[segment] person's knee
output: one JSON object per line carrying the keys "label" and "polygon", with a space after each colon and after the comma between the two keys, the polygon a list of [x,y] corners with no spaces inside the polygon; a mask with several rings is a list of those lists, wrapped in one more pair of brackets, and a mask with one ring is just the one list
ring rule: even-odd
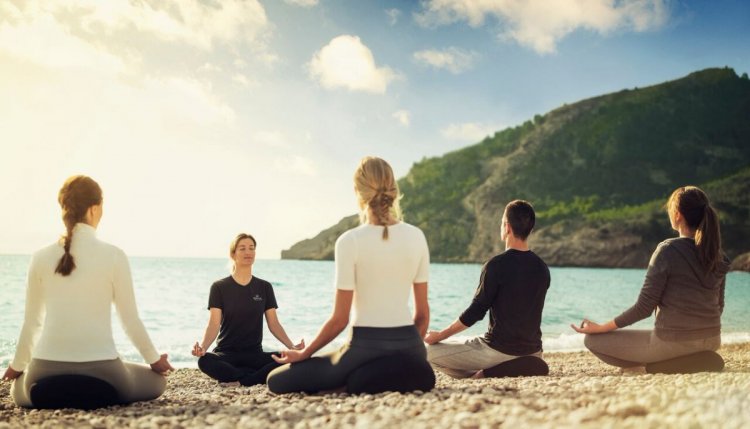
{"label": "person's knee", "polygon": [[281,367],[277,368],[270,372],[267,378],[266,383],[269,391],[273,393],[278,394],[288,393],[291,391],[289,384],[286,380],[288,378],[288,374],[285,374],[286,365]]}
{"label": "person's knee", "polygon": [[197,363],[199,368],[202,372],[206,373],[208,369],[211,365],[211,362],[215,361],[215,357],[211,354],[205,354],[199,358]]}
{"label": "person's knee", "polygon": [[428,362],[432,363],[435,358],[436,353],[436,349],[435,345],[427,345],[426,348],[426,358]]}
{"label": "person's knee", "polygon": [[597,338],[597,334],[586,334],[584,338],[584,345],[588,350],[593,351],[591,352],[597,351],[598,347],[597,346],[598,343]]}

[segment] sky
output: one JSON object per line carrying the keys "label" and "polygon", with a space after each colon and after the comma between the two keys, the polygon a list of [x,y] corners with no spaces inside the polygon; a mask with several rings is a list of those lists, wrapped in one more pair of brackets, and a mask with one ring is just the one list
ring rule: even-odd
{"label": "sky", "polygon": [[281,251],[358,211],[351,177],[362,156],[377,155],[390,162],[399,178],[416,162],[479,142],[486,136],[568,103],[617,90],[661,83],[707,67],[732,67],[740,74],[750,71],[750,1],[594,0],[354,0],[110,0],[26,1],[0,1],[0,254],[29,254],[65,233],[56,199],[64,179],[75,174],[90,175],[104,189],[104,214],[98,235],[134,256],[225,257],[232,237],[246,231],[258,239],[258,258],[277,259]]}

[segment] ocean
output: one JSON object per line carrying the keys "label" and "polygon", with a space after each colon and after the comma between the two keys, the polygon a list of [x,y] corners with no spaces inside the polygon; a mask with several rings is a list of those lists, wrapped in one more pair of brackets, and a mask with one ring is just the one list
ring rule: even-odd
{"label": "ocean", "polygon": [[[194,367],[196,360],[190,353],[193,343],[201,340],[208,318],[207,306],[209,290],[213,281],[228,276],[228,263],[224,259],[145,258],[133,257],[130,261],[139,313],[158,351],[167,354],[175,367]],[[542,331],[545,351],[570,351],[583,349],[583,336],[574,332],[569,326],[585,317],[598,322],[608,321],[635,302],[645,274],[644,269],[604,269],[551,267],[552,283],[547,295],[543,316]],[[279,319],[293,341],[303,338],[309,343],[331,312],[334,293],[333,281],[334,264],[328,261],[259,260],[254,264],[254,275],[272,283],[277,298]],[[481,264],[444,264],[433,263],[430,267],[429,299],[431,314],[430,329],[441,329],[453,321],[469,304],[479,280]],[[4,369],[12,358],[23,320],[26,274],[30,256],[0,255],[0,280],[3,284],[0,299],[0,363]],[[750,273],[732,272],[727,276],[726,303],[722,321],[722,338],[725,343],[750,341],[750,317],[746,314],[750,304]],[[141,362],[142,359],[125,335],[113,310],[113,329],[117,347],[123,359]],[[462,337],[480,335],[487,329],[487,317],[462,333]],[[282,346],[266,329],[263,344],[265,351],[276,351]],[[653,316],[632,326],[647,329],[653,327]],[[348,334],[345,330],[327,349],[342,344]]]}

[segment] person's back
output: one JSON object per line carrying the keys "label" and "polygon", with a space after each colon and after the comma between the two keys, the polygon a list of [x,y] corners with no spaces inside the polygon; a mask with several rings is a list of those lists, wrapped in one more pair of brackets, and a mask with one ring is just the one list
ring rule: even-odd
{"label": "person's back", "polygon": [[[721,234],[718,217],[706,194],[696,186],[686,186],[675,189],[666,204],[667,212],[672,228],[679,233],[679,238],[668,239],[658,245],[651,258],[642,288],[635,304],[610,321],[601,325],[586,318],[578,325],[570,325],[575,331],[586,334],[584,345],[605,363],[624,368],[671,367],[670,371],[680,372],[691,366],[693,358],[699,367],[709,371],[711,366],[706,364],[705,355],[721,360],[714,352],[721,346],[721,315],[724,305],[725,277],[729,267],[729,262],[721,249]],[[656,312],[654,330],[622,329]]]}
{"label": "person's back", "polygon": [[[505,241],[506,251],[494,257],[484,265],[478,286],[471,304],[451,325],[441,331],[430,331],[424,339],[428,346],[428,361],[437,369],[456,378],[483,377],[486,370],[523,356],[530,356],[536,361],[542,358],[541,322],[546,293],[550,283],[549,269],[543,261],[529,249],[527,240],[535,224],[535,214],[532,206],[526,201],[514,200],[507,205],[503,214],[501,237]],[[489,310],[490,314],[488,330],[483,337],[475,337],[463,342],[441,342],[482,320]]]}
{"label": "person's back", "polygon": [[628,326],[648,316],[657,308],[654,333],[661,339],[669,341],[690,340],[720,335],[721,319],[724,303],[725,276],[729,269],[729,262],[724,256],[713,271],[709,271],[699,262],[698,249],[693,238],[687,237],[679,237],[666,240],[659,244],[653,255],[647,276],[647,280],[636,304],[614,319],[617,326]]}
{"label": "person's back", "polygon": [[[51,390],[42,395],[45,406],[66,406],[57,400],[74,385],[77,376],[95,380],[99,387],[109,385],[107,390],[114,393],[109,400],[120,403],[154,399],[163,393],[166,383],[161,375],[172,369],[165,354],[160,356],[152,344],[137,311],[128,261],[122,251],[97,239],[95,232],[103,213],[101,188],[92,178],[74,175],[65,182],[58,196],[67,233],[62,240],[35,253],[29,268],[24,321],[14,357],[3,377],[14,381],[10,392],[16,404],[26,407],[34,406],[31,387],[39,383]],[[111,329],[111,309],[113,302],[128,336],[151,367],[121,361],[115,347]],[[91,400],[101,392],[89,392]],[[67,380],[59,385],[59,376]],[[85,391],[78,396],[86,397]]]}
{"label": "person's back", "polygon": [[353,326],[389,327],[411,325],[413,321],[408,305],[408,298],[413,286],[414,278],[429,256],[425,254],[426,240],[421,230],[409,224],[402,222],[389,226],[389,240],[383,240],[383,226],[364,224],[345,233],[337,240],[336,250],[337,266],[336,280],[338,288],[354,290],[353,302],[354,310]]}
{"label": "person's back", "polygon": [[[497,291],[490,308],[489,326],[484,338],[491,347],[503,353],[518,356],[531,354],[542,350],[541,322],[546,293],[550,284],[550,275],[548,267],[541,258],[531,251],[521,251],[510,249],[488,261],[486,279],[493,279],[496,283],[495,287]],[[465,312],[461,317],[462,322],[474,324],[476,320],[470,319],[471,315]]]}
{"label": "person's back", "polygon": [[[127,269],[127,258],[121,250],[96,238],[94,228],[81,222],[75,227],[70,251],[75,257],[76,269],[65,277],[54,272],[58,262],[65,252],[59,242],[40,250],[34,255],[29,275],[37,281],[41,300],[45,307],[44,327],[34,353],[35,357],[52,360],[83,361],[117,358],[111,324],[112,302],[120,303],[128,298],[124,290],[117,290]],[[144,351],[148,359],[159,360],[158,354],[149,344],[139,319],[134,319],[125,306],[118,306],[119,314],[125,325],[136,324],[129,331],[140,350]]]}
{"label": "person's back", "polygon": [[[359,201],[362,225],[346,232],[338,238],[335,247],[335,293],[333,313],[310,344],[302,350],[286,350],[276,361],[285,365],[271,372],[267,380],[269,389],[274,393],[307,392],[345,388],[353,392],[364,392],[428,390],[434,387],[435,375],[425,359],[425,348],[422,339],[429,323],[429,307],[427,299],[429,250],[422,230],[401,221],[398,186],[390,166],[380,158],[364,157],[354,175],[355,191]],[[334,339],[349,323],[352,304],[354,313],[351,336],[337,352],[311,357],[314,353]],[[414,293],[414,314],[409,314],[408,303],[410,290]]]}

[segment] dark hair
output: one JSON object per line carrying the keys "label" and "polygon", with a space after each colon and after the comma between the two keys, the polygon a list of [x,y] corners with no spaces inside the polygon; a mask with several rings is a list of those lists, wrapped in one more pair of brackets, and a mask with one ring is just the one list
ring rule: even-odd
{"label": "dark hair", "polygon": [[73,230],[76,224],[83,221],[89,208],[102,203],[102,191],[97,182],[87,176],[77,175],[67,179],[60,190],[58,196],[58,201],[62,209],[63,215],[63,221],[66,227],[66,234],[62,239],[65,241],[63,247],[65,252],[58,263],[55,272],[67,277],[76,267],[73,256],[70,252]]}
{"label": "dark hair", "polygon": [[703,267],[710,272],[714,271],[717,267],[721,258],[721,235],[718,215],[712,206],[706,194],[700,188],[693,186],[685,186],[676,189],[671,195],[667,203],[667,211],[672,217],[676,210],[681,214],[689,228],[695,230],[695,243],[698,250],[698,258]]}
{"label": "dark hair", "polygon": [[522,200],[513,200],[505,206],[505,215],[515,237],[525,241],[529,236],[535,225],[535,213],[533,207],[529,202]]}

